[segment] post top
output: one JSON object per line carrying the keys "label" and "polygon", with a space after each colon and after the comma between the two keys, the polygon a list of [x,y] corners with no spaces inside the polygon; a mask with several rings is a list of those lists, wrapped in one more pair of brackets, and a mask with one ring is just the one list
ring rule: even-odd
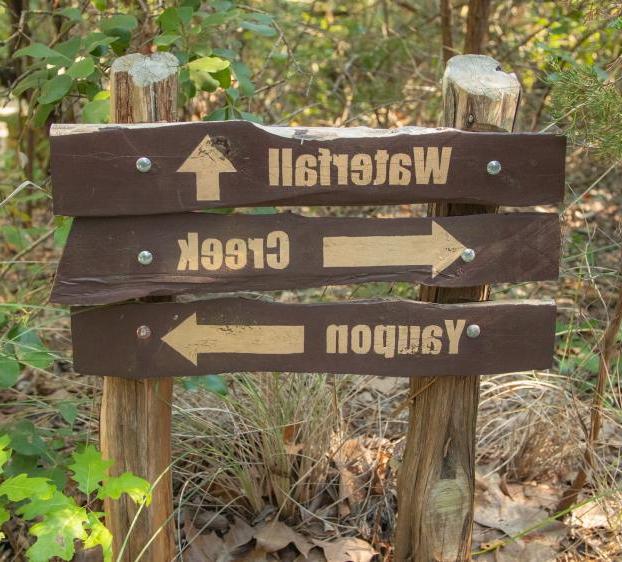
{"label": "post top", "polygon": [[138,53],[130,54],[119,58],[114,61],[111,68],[111,75],[124,72],[129,74],[133,82],[136,86],[143,87],[162,81],[177,73],[179,64],[177,59],[173,54],[166,52],[158,52],[150,55],[145,55]]}
{"label": "post top", "polygon": [[443,87],[450,83],[471,95],[496,98],[501,95],[519,96],[521,87],[515,73],[507,73],[502,70],[500,63],[491,57],[483,55],[458,55],[453,57],[448,61],[443,78]]}

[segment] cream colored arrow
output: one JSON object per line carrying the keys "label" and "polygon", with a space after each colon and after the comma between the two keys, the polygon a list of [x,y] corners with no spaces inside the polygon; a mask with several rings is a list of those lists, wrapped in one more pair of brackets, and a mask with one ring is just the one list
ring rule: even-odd
{"label": "cream colored arrow", "polygon": [[212,142],[211,137],[207,134],[176,172],[187,173],[194,173],[196,177],[196,187],[197,201],[220,201],[220,174],[224,173],[237,171],[233,165]]}
{"label": "cream colored arrow", "polygon": [[162,340],[180,354],[197,366],[198,355],[204,353],[267,354],[283,355],[304,353],[304,326],[264,325],[204,325],[198,324],[195,312],[164,336]]}
{"label": "cream colored arrow", "polygon": [[362,236],[340,236],[323,238],[323,264],[325,268],[336,267],[351,268],[386,266],[409,266],[413,265],[432,266],[432,278],[437,275],[452,264],[466,248],[465,246],[437,223],[432,220],[432,233],[428,235]]}

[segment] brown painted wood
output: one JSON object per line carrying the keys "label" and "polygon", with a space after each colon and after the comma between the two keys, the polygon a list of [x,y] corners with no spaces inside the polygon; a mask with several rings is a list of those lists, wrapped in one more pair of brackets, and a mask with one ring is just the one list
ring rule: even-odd
{"label": "brown painted wood", "polygon": [[[411,380],[411,396],[410,415],[403,461],[398,482],[398,517],[395,541],[395,560],[463,562],[471,559],[471,541],[475,479],[475,437],[479,392],[479,376],[467,377],[420,378]],[[499,63],[490,57],[471,55],[453,57],[446,68],[443,81],[444,117],[446,125],[459,128],[512,130],[520,97],[520,85],[515,75],[503,72]],[[421,301],[461,303],[488,299],[489,287],[485,286],[457,288],[421,287]],[[441,203],[430,206],[430,215],[437,216],[470,215],[496,211],[495,207]]]}
{"label": "brown painted wood", "polygon": [[[461,286],[485,283],[557,279],[559,266],[560,230],[557,214],[520,213],[448,218],[361,219],[357,218],[308,218],[288,213],[261,216],[186,213],[142,217],[76,218],[58,270],[52,296],[52,302],[79,305],[106,304],[140,297],[198,292],[222,292],[242,290],[273,290],[375,281],[410,281],[442,286]],[[141,265],[136,258],[141,250],[149,250],[155,257],[150,265]],[[464,262],[460,255],[467,247],[476,251],[473,262]]]}
{"label": "brown painted wood", "polygon": [[[114,559],[120,562],[168,562],[174,558],[175,551],[171,465],[171,408],[173,379],[139,380],[125,380],[104,354],[99,360],[105,371],[100,418],[100,442],[103,456],[115,462],[111,470],[116,474],[129,471],[148,480],[154,485],[151,504],[137,513],[137,506],[125,495],[118,500],[104,500],[106,526],[112,532]],[[110,72],[111,88],[111,121],[136,122],[165,120],[174,121],[176,116],[178,66],[176,58],[168,53],[159,53],[149,57],[137,54],[125,56],[114,61]]]}
{"label": "brown painted wood", "polygon": [[[546,134],[469,133],[450,129],[423,129],[410,126],[395,130],[263,127],[246,121],[137,126],[59,125],[52,128],[52,169],[55,214],[79,216],[105,216],[167,213],[207,208],[276,205],[345,205],[410,203],[445,201],[523,206],[559,202],[563,197],[565,137]],[[152,170],[143,174],[136,169],[136,160],[143,156],[152,159]],[[487,174],[486,167],[490,160],[500,160],[503,170],[496,176]],[[446,173],[424,173],[423,162],[427,165],[447,163]],[[339,154],[348,159],[346,164],[332,157]]]}
{"label": "brown painted wood", "polygon": [[[82,374],[104,375],[111,371],[129,378],[202,375],[216,373],[247,371],[327,372],[394,376],[469,375],[551,367],[556,307],[551,302],[517,301],[468,305],[438,305],[408,301],[388,301],[310,304],[283,304],[240,298],[225,298],[185,303],[142,303],[90,308],[74,308],[72,316],[75,369]],[[470,324],[479,324],[482,333],[476,339],[465,335]],[[453,353],[450,344],[451,329],[455,329]],[[414,327],[406,331],[398,326]]]}

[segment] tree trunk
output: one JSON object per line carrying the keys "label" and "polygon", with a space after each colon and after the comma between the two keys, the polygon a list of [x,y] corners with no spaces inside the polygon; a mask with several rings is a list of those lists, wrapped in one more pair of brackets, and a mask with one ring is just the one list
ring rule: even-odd
{"label": "tree trunk", "polygon": [[445,65],[446,65],[451,57],[455,54],[454,52],[452,34],[452,13],[451,0],[440,0],[441,30],[443,61]]}
{"label": "tree trunk", "polygon": [[[114,461],[113,471],[116,475],[129,471],[148,480],[154,485],[152,503],[143,509],[130,532],[138,507],[125,495],[119,500],[105,500],[106,523],[114,538],[113,550],[115,561],[124,548],[120,560],[124,562],[136,562],[140,559],[150,562],[169,562],[174,556],[174,540],[172,490],[172,480],[169,466],[171,461],[171,424],[172,378],[131,380],[110,376],[104,378],[100,423],[101,450],[104,458]],[[111,67],[111,121],[118,123],[135,123],[177,120],[177,97],[178,63],[173,54],[159,53],[148,57],[137,53],[116,59]]]}
{"label": "tree trunk", "polygon": [[464,54],[479,54],[483,53],[489,25],[489,16],[491,0],[470,0],[468,9],[467,24],[464,50]]}
{"label": "tree trunk", "polygon": [[[475,431],[479,392],[479,376],[467,377],[411,378],[410,417],[403,462],[399,472],[398,491],[398,517],[396,537],[396,562],[441,562],[470,560],[473,517]],[[446,126],[474,131],[512,130],[520,96],[520,85],[515,75],[503,73],[494,59],[484,56],[456,56],[449,61],[443,79],[444,119]],[[421,287],[421,300],[429,302],[456,303],[485,300],[488,296],[488,286],[464,288]],[[495,212],[497,208],[466,204],[439,203],[430,205],[429,216],[452,216]]]}

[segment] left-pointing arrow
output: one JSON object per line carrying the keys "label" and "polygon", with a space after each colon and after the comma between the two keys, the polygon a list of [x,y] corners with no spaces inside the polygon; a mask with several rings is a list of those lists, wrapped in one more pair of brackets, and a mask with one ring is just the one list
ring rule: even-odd
{"label": "left-pointing arrow", "polygon": [[195,312],[165,335],[162,340],[180,354],[196,366],[198,362],[198,355],[205,353],[250,354],[269,354],[280,355],[304,353],[304,325],[206,325],[198,324]]}
{"label": "left-pointing arrow", "polygon": [[236,168],[232,164],[213,143],[209,135],[206,135],[203,139],[179,168],[176,172],[187,173],[194,173],[196,177],[196,193],[197,201],[216,201],[220,200],[220,173],[237,172]]}

